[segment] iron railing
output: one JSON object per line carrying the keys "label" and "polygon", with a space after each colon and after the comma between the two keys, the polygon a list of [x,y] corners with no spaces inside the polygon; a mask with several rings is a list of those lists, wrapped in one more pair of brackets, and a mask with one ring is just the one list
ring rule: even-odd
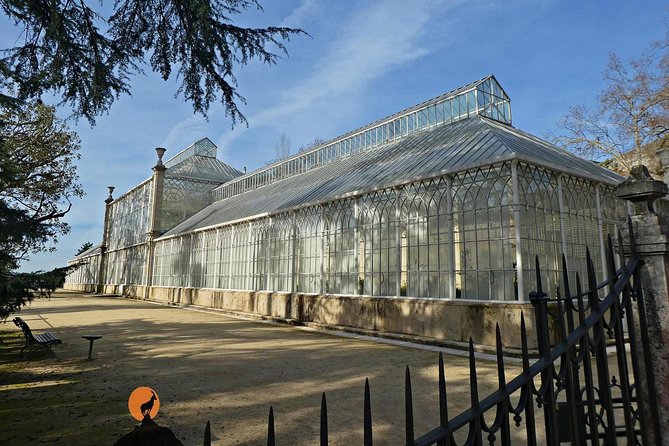
{"label": "iron railing", "polygon": [[[640,404],[639,369],[644,366],[648,385],[652,389],[644,305],[639,273],[640,260],[637,256],[630,222],[631,256],[623,266],[616,268],[614,248],[609,236],[607,246],[607,280],[597,285],[593,263],[587,250],[586,290],[579,274],[575,274],[575,295],[571,294],[573,286],[564,256],[562,260],[562,282],[560,296],[550,299],[543,290],[538,256],[536,260],[536,290],[529,295],[534,308],[539,358],[531,365],[525,320],[523,315],[520,323],[522,372],[507,382],[500,331],[496,326],[497,391],[479,399],[476,362],[473,343],[469,341],[470,408],[453,417],[449,417],[444,362],[441,353],[439,357],[438,404],[439,426],[416,438],[414,428],[411,376],[408,366],[405,375],[405,445],[410,446],[441,446],[497,444],[506,445],[519,444],[518,438],[512,437],[513,429],[525,429],[521,436],[526,445],[546,444],[552,446],[568,443],[574,445],[650,445],[650,437],[660,444],[657,404],[652,393],[643,392],[648,398],[646,405]],[[373,445],[373,433],[369,383],[366,379],[363,402],[363,445]],[[320,446],[328,446],[328,418],[326,397],[323,392],[321,402],[320,431]],[[274,412],[270,406],[266,445],[275,445]],[[210,445],[211,433],[207,422],[204,445]],[[624,259],[621,241],[618,258]],[[488,424],[485,414],[493,419]]]}

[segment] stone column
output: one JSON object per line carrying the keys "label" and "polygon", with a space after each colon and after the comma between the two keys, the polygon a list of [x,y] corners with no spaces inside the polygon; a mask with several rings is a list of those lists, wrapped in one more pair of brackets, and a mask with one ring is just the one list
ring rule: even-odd
{"label": "stone column", "polygon": [[147,234],[146,283],[144,298],[148,300],[150,289],[153,284],[153,271],[155,248],[155,239],[161,235],[161,220],[163,195],[165,172],[167,169],[162,162],[162,158],[166,152],[165,148],[159,147],[155,149],[158,157],[157,163],[153,168],[151,209],[150,213],[149,230]]}
{"label": "stone column", "polygon": [[107,253],[106,255],[107,248],[109,229],[109,217],[111,205],[114,201],[112,194],[115,188],[114,186],[108,186],[109,195],[105,201],[105,210],[103,228],[103,233],[101,246],[98,279],[97,293],[102,294],[104,293],[104,288],[106,276],[106,261]]}
{"label": "stone column", "polygon": [[[646,431],[652,444],[669,446],[669,366],[669,218],[658,211],[657,203],[667,195],[668,189],[667,184],[651,177],[645,166],[636,166],[632,168],[631,177],[616,187],[615,195],[631,202],[633,206],[632,224],[636,245],[636,252],[641,261],[639,274],[643,296],[643,305],[639,307],[640,317],[645,316],[648,330],[637,329],[637,350],[640,355],[645,354],[649,360],[645,362],[640,358],[640,376],[636,377],[638,388],[639,404],[642,405]],[[626,246],[630,246],[630,234],[625,234]]]}

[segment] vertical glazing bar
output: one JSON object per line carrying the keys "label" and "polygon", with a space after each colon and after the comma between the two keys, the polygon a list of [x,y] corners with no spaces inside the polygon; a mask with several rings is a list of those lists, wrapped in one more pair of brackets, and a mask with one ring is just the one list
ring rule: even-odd
{"label": "vertical glazing bar", "polygon": [[189,253],[187,262],[189,262],[184,269],[187,275],[186,286],[190,288],[194,287],[194,276],[193,272],[195,268],[195,262],[197,253],[194,248],[195,246],[195,242],[194,233],[190,233],[188,239],[188,251]]}
{"label": "vertical glazing bar", "polygon": [[354,266],[354,271],[356,272],[357,276],[355,287],[358,294],[363,294],[364,290],[361,290],[359,284],[361,283],[360,256],[359,226],[359,198],[357,195],[354,199]]}
{"label": "vertical glazing bar", "polygon": [[145,267],[144,273],[142,277],[142,282],[145,286],[145,293],[144,298],[149,298],[147,293],[150,285],[153,280],[154,273],[153,273],[155,258],[155,243],[150,237],[145,245],[146,252]]}
{"label": "vertical glazing bar", "polygon": [[402,259],[401,226],[401,200],[402,190],[400,186],[395,189],[395,233],[396,255],[396,286],[395,295],[399,297],[401,293],[401,277]]}
{"label": "vertical glazing bar", "polygon": [[557,180],[558,193],[559,215],[560,231],[562,251],[565,257],[565,264],[568,266],[566,262],[567,250],[566,232],[565,213],[564,203],[562,182],[563,174],[559,174]]}
{"label": "vertical glazing bar", "polygon": [[273,222],[272,218],[270,217],[265,225],[264,229],[259,231],[260,238],[259,239],[257,255],[262,256],[262,261],[264,266],[264,270],[261,270],[259,276],[259,282],[258,289],[263,290],[270,290],[271,266],[270,262],[273,250],[274,240],[272,236],[273,230],[272,226]]}
{"label": "vertical glazing bar", "polygon": [[478,88],[474,88],[473,90],[474,96],[475,108],[474,110],[475,114],[482,114],[481,112],[485,110],[483,109],[479,109],[479,107],[478,102],[479,104],[478,97]]}
{"label": "vertical glazing bar", "polygon": [[221,267],[221,258],[223,254],[223,250],[221,246],[220,240],[220,236],[221,228],[217,228],[216,231],[215,243],[212,250],[215,256],[213,274],[211,272],[209,276],[213,277],[212,281],[209,285],[213,288],[220,288],[221,286],[219,277],[222,276],[220,271]]}
{"label": "vertical glazing bar", "polygon": [[197,283],[196,287],[207,287],[206,280],[206,273],[209,269],[209,265],[207,263],[207,252],[206,248],[207,244],[206,242],[207,238],[207,232],[200,232],[193,234],[200,239],[201,261],[201,266],[199,269],[199,273],[200,277]]}
{"label": "vertical glazing bar", "polygon": [[[178,287],[182,287],[180,271],[181,266],[179,260],[178,254],[181,247],[182,239],[186,236],[177,236],[165,242],[169,245],[168,251],[163,260],[163,281],[162,285],[167,286]],[[165,252],[165,247],[162,251]]]}
{"label": "vertical glazing bar", "polygon": [[290,265],[290,281],[289,290],[294,293],[296,290],[296,255],[297,251],[296,247],[297,243],[297,211],[294,211],[291,216],[292,221],[291,224],[290,251],[290,257],[289,261]]}
{"label": "vertical glazing bar", "polygon": [[235,259],[235,253],[239,253],[239,249],[236,244],[235,240],[236,232],[236,226],[232,226],[230,229],[230,238],[228,243],[229,249],[228,276],[228,289],[234,289],[235,287],[233,284],[233,267],[235,275],[239,275],[239,270],[240,259]]}
{"label": "vertical glazing bar", "polygon": [[131,250],[127,248],[121,251],[123,259],[123,262],[121,268],[121,277],[118,283],[125,285],[129,284],[129,277],[131,266],[132,266],[128,260],[128,254]]}
{"label": "vertical glazing bar", "polygon": [[246,257],[247,261],[246,288],[248,290],[255,290],[255,279],[254,279],[256,260],[255,243],[253,231],[253,223],[249,221],[248,228],[248,241],[246,245],[246,250],[247,252]]}
{"label": "vertical glazing bar", "polygon": [[456,299],[455,282],[455,243],[453,217],[453,200],[452,179],[451,175],[446,177],[447,208],[446,212],[447,224],[447,235],[448,267],[447,275],[448,293],[447,298],[452,299]]}
{"label": "vertical glazing bar", "polygon": [[[603,222],[601,204],[600,189],[600,185],[595,185],[596,193],[595,197],[596,199],[597,225],[599,243],[600,247],[601,269],[601,280],[604,281],[607,275],[606,270],[607,259],[606,255],[605,242],[603,231]],[[609,290],[613,290],[613,284],[609,285]]]}
{"label": "vertical glazing bar", "polygon": [[527,300],[524,291],[524,273],[522,256],[520,227],[521,223],[520,216],[521,199],[519,189],[519,184],[517,170],[518,164],[518,160],[513,160],[511,164],[513,201],[513,209],[515,234],[516,266],[517,277],[518,295],[518,300]]}
{"label": "vertical glazing bar", "polygon": [[326,234],[325,207],[321,204],[320,211],[320,246],[319,244],[320,251],[319,260],[320,282],[320,294],[324,294],[325,290],[324,289],[325,280],[324,279],[324,260],[325,252]]}
{"label": "vertical glazing bar", "polygon": [[[188,270],[189,268],[190,257],[191,251],[190,247],[186,248],[189,240],[190,240],[191,234],[186,234],[186,235],[179,237],[179,248],[175,254],[178,260],[179,267],[178,276],[178,282],[177,286],[182,287],[189,287],[189,279],[190,275]],[[185,253],[186,258],[184,261],[184,254]]]}
{"label": "vertical glazing bar", "polygon": [[[175,239],[173,238],[164,242],[165,244],[162,249],[163,257],[161,261],[163,268],[162,274],[163,278],[161,285],[166,286],[174,286],[174,269],[173,254]],[[165,252],[167,249],[167,253]]]}

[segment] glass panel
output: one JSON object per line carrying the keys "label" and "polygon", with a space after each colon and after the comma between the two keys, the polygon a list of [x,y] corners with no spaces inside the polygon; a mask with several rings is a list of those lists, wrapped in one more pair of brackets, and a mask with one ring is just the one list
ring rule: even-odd
{"label": "glass panel", "polygon": [[476,111],[476,101],[474,91],[471,91],[467,93],[467,114],[472,113]]}
{"label": "glass panel", "polygon": [[453,109],[454,100],[451,99],[444,103],[443,111],[444,115],[444,122],[448,123],[452,121],[453,119],[453,112],[452,107]]}

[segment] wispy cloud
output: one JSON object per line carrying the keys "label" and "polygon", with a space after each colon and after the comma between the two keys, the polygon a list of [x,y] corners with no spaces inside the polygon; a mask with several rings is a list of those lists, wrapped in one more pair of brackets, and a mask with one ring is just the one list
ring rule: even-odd
{"label": "wispy cloud", "polygon": [[302,0],[300,5],[292,11],[292,13],[281,22],[280,26],[287,27],[300,27],[310,18],[316,15],[320,9],[320,5],[314,0]]}
{"label": "wispy cloud", "polygon": [[[251,129],[256,130],[287,119],[295,114],[310,110],[316,103],[333,101],[344,96],[360,96],[373,81],[397,69],[410,65],[430,53],[429,40],[424,38],[435,5],[439,6],[440,13],[444,12],[444,2],[414,1],[409,9],[404,1],[397,0],[366,2],[360,9],[350,11],[348,20],[343,23],[334,41],[326,46],[322,56],[316,59],[307,75],[299,79],[281,93],[275,105],[247,116]],[[312,19],[315,14],[328,14],[315,6],[313,0],[304,0],[282,23],[297,26],[308,17]],[[239,125],[233,131],[220,134],[214,141],[224,149],[249,129]],[[185,130],[191,130],[199,125],[192,118],[175,126],[170,133],[175,138]],[[446,4],[452,6],[458,5],[458,0]],[[327,21],[327,16],[319,19]]]}
{"label": "wispy cloud", "polygon": [[[171,151],[165,158],[168,159],[182,149],[188,146],[194,141],[206,136],[209,124],[203,116],[195,115],[181,121],[172,127],[163,141],[161,145]],[[219,106],[215,106],[210,113],[212,116],[222,114],[222,108]]]}
{"label": "wispy cloud", "polygon": [[365,10],[358,12],[342,31],[341,38],[333,43],[327,52],[316,64],[310,75],[297,83],[282,94],[280,102],[275,106],[251,116],[249,121],[256,125],[265,125],[280,117],[307,109],[316,101],[346,94],[359,93],[375,79],[394,69],[408,64],[429,53],[428,48],[421,44],[420,40],[425,24],[429,18],[429,10],[415,6],[409,14],[398,15],[394,6],[372,4]]}

